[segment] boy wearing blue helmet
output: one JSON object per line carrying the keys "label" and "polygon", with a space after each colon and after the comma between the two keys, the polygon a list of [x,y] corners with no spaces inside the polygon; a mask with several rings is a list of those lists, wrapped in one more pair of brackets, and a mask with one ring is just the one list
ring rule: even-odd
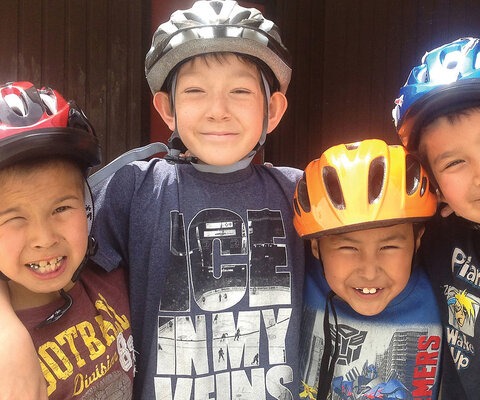
{"label": "boy wearing blue helmet", "polygon": [[154,97],[154,105],[172,132],[168,158],[128,164],[95,190],[96,220],[94,230],[100,246],[94,260],[106,268],[125,264],[129,269],[132,328],[138,360],[134,386],[134,399],[293,399],[297,389],[298,341],[304,265],[304,244],[294,231],[291,199],[301,171],[290,168],[276,168],[251,164],[254,155],[280,121],[287,107],[285,94],[290,80],[291,70],[287,51],[283,45],[277,27],[256,9],[242,7],[232,0],[219,1],[197,1],[190,10],[178,10],[155,32],[151,48],[146,58],[146,76]]}
{"label": "boy wearing blue helmet", "polygon": [[445,218],[438,216],[428,226],[422,242],[421,251],[441,306],[448,351],[444,352],[442,399],[478,399],[480,368],[480,339],[478,318],[480,307],[480,99],[480,40],[476,38],[462,38],[426,53],[420,65],[414,68],[396,100],[393,115],[398,133],[404,145],[410,150],[418,153],[437,188],[439,199],[447,205],[442,214],[454,213]]}

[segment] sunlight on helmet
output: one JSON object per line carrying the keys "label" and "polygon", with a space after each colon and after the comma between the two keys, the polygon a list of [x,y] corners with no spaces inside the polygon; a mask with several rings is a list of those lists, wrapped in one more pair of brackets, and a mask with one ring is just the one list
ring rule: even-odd
{"label": "sunlight on helmet", "polygon": [[22,98],[15,94],[11,93],[4,96],[5,101],[12,110],[18,115],[23,117],[27,115],[26,105],[25,104]]}

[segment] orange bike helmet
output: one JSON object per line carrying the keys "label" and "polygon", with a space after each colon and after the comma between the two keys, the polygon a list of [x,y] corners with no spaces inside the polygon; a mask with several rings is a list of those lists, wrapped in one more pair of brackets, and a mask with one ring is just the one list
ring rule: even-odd
{"label": "orange bike helmet", "polygon": [[373,228],[401,223],[422,221],[434,215],[437,203],[435,194],[430,190],[430,185],[426,173],[416,158],[410,154],[401,146],[389,145],[379,139],[370,139],[361,142],[334,146],[324,152],[320,158],[309,163],[305,170],[303,178],[298,182],[294,197],[294,225],[299,235],[306,239],[326,235]]}

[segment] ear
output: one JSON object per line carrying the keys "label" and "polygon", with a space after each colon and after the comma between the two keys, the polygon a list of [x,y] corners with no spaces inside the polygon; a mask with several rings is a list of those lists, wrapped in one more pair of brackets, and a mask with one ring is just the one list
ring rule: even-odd
{"label": "ear", "polygon": [[175,131],[175,116],[173,111],[170,106],[170,99],[168,93],[164,92],[156,92],[153,98],[153,104],[155,108],[171,131]]}
{"label": "ear", "polygon": [[312,253],[315,257],[316,258],[320,260],[320,255],[319,251],[318,240],[316,239],[312,239],[310,240],[311,244],[311,247]]}
{"label": "ear", "polygon": [[424,226],[417,232],[417,236],[415,240],[415,251],[417,251],[420,246],[421,243],[421,239],[425,231],[425,227]]}
{"label": "ear", "polygon": [[288,102],[284,94],[280,92],[274,92],[271,96],[269,102],[269,117],[268,122],[267,133],[272,132],[276,128],[284,114],[288,106]]}

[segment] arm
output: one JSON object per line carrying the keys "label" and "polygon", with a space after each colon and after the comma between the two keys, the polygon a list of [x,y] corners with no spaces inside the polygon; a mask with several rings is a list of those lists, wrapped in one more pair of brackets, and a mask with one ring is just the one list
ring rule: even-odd
{"label": "arm", "polygon": [[47,400],[46,382],[42,373],[35,349],[29,333],[15,314],[10,303],[8,287],[5,281],[0,280],[0,325],[3,329],[0,329],[0,400]]}

